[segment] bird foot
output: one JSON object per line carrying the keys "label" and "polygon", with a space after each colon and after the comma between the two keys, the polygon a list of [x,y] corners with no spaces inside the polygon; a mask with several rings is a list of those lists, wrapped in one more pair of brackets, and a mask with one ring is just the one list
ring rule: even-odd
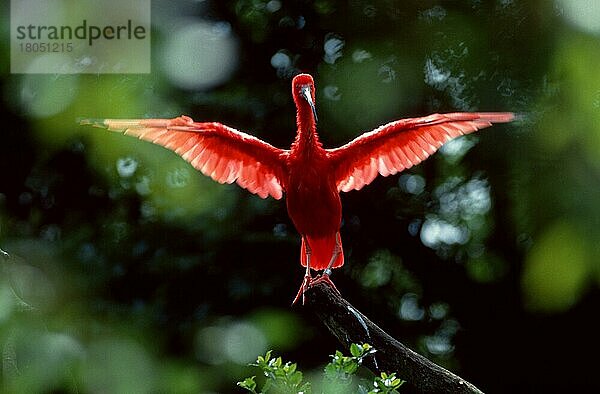
{"label": "bird foot", "polygon": [[296,304],[302,295],[302,305],[304,305],[305,301],[304,293],[307,289],[311,287],[312,283],[312,277],[309,275],[305,275],[302,283],[299,289],[297,294],[292,303],[292,306]]}
{"label": "bird foot", "polygon": [[299,289],[297,294],[292,303],[292,306],[296,304],[302,296],[302,305],[306,304],[304,295],[305,291],[317,284],[324,283],[331,287],[334,291],[341,295],[340,291],[337,288],[330,278],[330,274],[326,271],[322,274],[321,274],[314,278],[306,274],[303,281]]}
{"label": "bird foot", "polygon": [[311,282],[308,287],[311,287],[319,283],[325,283],[328,285],[340,295],[341,295],[340,291],[338,290],[330,278],[330,275],[328,274],[326,270],[323,274],[318,276],[313,280]]}

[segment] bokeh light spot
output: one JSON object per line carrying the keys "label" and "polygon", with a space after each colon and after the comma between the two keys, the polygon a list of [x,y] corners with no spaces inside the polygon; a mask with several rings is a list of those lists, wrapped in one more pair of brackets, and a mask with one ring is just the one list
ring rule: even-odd
{"label": "bokeh light spot", "polygon": [[271,65],[275,68],[277,69],[282,68],[286,68],[290,67],[292,63],[290,58],[286,53],[280,51],[278,52],[272,56],[271,61]]}
{"label": "bokeh light spot", "polygon": [[117,171],[120,176],[125,178],[130,177],[134,174],[138,166],[137,162],[134,158],[130,157],[118,158],[116,164]]}
{"label": "bokeh light spot", "polygon": [[567,222],[559,222],[548,227],[535,242],[526,259],[522,279],[522,286],[527,307],[533,310],[548,312],[556,312],[568,309],[577,302],[585,287],[589,273],[588,256],[584,236],[574,226]]}
{"label": "bokeh light spot", "polygon": [[441,244],[451,245],[454,244],[465,244],[469,239],[469,232],[466,228],[452,224],[440,219],[432,218],[428,218],[423,224],[421,231],[421,240],[423,244],[431,248],[435,248]]}
{"label": "bokeh light spot", "polygon": [[156,383],[155,365],[142,346],[130,340],[112,338],[100,340],[91,345],[84,364],[83,371],[84,391],[89,392],[122,393],[134,393],[151,392]]}
{"label": "bokeh light spot", "polygon": [[412,194],[417,195],[423,192],[425,185],[425,180],[422,176],[418,175],[410,174],[405,174],[400,176],[399,181],[399,185],[401,189],[408,193]]}
{"label": "bokeh light spot", "polygon": [[262,331],[254,325],[244,321],[238,321],[204,328],[199,331],[196,337],[195,343],[196,355],[202,361],[217,365],[230,361],[241,365],[245,365],[255,360],[257,354],[265,353],[267,345],[266,337]]}
{"label": "bokeh light spot", "polygon": [[54,76],[38,74],[28,74],[23,77],[19,98],[22,108],[32,116],[38,118],[46,118],[57,114],[67,109],[76,97],[78,92],[79,82],[78,75],[66,75]]}
{"label": "bokeh light spot", "polygon": [[557,0],[555,5],[562,11],[562,15],[569,23],[582,30],[596,34],[600,34],[600,3],[596,0]]}
{"label": "bokeh light spot", "polygon": [[399,312],[400,317],[404,320],[411,321],[417,321],[422,320],[425,314],[425,310],[419,305],[419,300],[417,295],[413,293],[407,293],[402,297]]}
{"label": "bokeh light spot", "polygon": [[266,340],[263,332],[251,324],[241,322],[230,325],[225,332],[223,347],[223,351],[229,360],[240,365],[246,365],[255,360],[257,354],[263,354],[266,350]]}
{"label": "bokeh light spot", "polygon": [[178,22],[182,25],[170,35],[164,51],[159,52],[163,55],[162,63],[168,78],[176,85],[182,88],[203,90],[209,89],[226,81],[237,67],[237,56],[238,50],[236,41],[228,24],[220,23],[211,23],[200,21],[183,20]]}
{"label": "bokeh light spot", "polygon": [[340,37],[334,34],[330,34],[325,38],[324,47],[324,60],[326,63],[333,64],[343,55],[342,50],[345,44],[344,40]]}

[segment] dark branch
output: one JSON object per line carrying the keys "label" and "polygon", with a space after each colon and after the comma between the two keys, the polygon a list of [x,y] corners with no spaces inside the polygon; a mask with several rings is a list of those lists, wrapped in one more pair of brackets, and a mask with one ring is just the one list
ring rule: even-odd
{"label": "dark branch", "polygon": [[392,337],[372,322],[344,299],[329,286],[323,283],[319,283],[307,290],[305,294],[306,299],[305,307],[314,312],[334,336],[348,349],[352,343],[368,343],[378,349],[373,358],[368,360],[367,367],[377,374],[381,372],[397,372],[397,376],[407,381],[416,391],[426,393],[482,393],[477,387],[413,351]]}

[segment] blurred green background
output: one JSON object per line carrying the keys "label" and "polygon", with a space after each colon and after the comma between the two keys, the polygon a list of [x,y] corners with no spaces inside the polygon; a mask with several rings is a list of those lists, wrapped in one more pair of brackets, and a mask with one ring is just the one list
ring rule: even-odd
{"label": "blurred green background", "polygon": [[318,372],[339,346],[315,318],[289,305],[304,275],[299,263],[299,239],[281,201],[263,200],[233,185],[219,185],[199,173],[170,151],[132,138],[76,125],[79,117],[173,117],[184,113],[198,120],[218,121],[255,135],[279,147],[289,147],[295,132],[295,111],[290,90],[291,77],[302,70],[316,77],[320,137],[327,147],[339,146],[364,131],[395,119],[451,111],[514,111],[525,115],[519,122],[494,127],[449,143],[432,158],[398,176],[381,177],[360,192],[343,193],[343,237],[347,264],[332,277],[344,296],[394,337],[489,392],[598,392],[600,249],[600,3],[594,0],[332,1],[154,1],[152,5],[152,73],[147,75],[53,75],[9,74],[9,2],[0,6],[0,83],[2,126],[0,144],[0,247],[11,256],[0,255],[0,345],[2,349],[2,392],[165,393],[241,392],[234,383],[257,372],[246,365],[268,349],[298,363],[301,370]]}

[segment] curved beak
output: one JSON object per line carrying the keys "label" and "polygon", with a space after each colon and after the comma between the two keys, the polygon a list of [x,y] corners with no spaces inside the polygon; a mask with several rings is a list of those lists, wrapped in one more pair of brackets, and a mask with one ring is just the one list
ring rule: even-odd
{"label": "curved beak", "polygon": [[305,85],[301,87],[301,94],[303,98],[307,101],[312,110],[314,117],[315,122],[316,124],[318,120],[315,105],[312,98],[310,85]]}

